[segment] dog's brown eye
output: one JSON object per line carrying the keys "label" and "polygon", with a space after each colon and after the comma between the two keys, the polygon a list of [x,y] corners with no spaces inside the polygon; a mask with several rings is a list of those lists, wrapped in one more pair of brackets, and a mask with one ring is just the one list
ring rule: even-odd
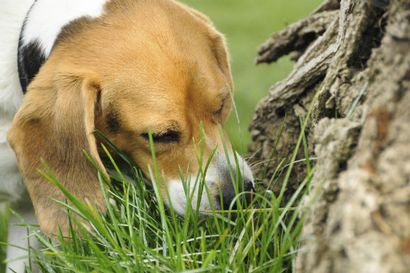
{"label": "dog's brown eye", "polygon": [[214,111],[213,114],[214,116],[219,117],[222,115],[223,111],[224,110],[227,103],[227,101],[229,98],[229,94],[223,94],[219,96],[223,97],[222,98],[221,103],[220,101],[220,105],[218,109],[219,110]]}
{"label": "dog's brown eye", "polygon": [[224,104],[222,104],[218,110],[213,112],[213,115],[216,116],[221,116],[222,112],[224,108]]}
{"label": "dog's brown eye", "polygon": [[[157,133],[159,134],[154,133],[152,134],[152,138],[155,143],[165,143],[178,142],[180,138],[180,133],[176,131],[169,131],[162,133]],[[149,141],[149,134],[147,133],[143,133],[141,136],[147,140]]]}

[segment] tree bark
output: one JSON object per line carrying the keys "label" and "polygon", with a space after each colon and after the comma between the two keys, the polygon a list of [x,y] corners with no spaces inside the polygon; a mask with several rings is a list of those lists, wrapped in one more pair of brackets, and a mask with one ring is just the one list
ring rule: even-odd
{"label": "tree bark", "polygon": [[[307,211],[297,263],[297,271],[318,273],[345,272],[410,272],[410,53],[410,0],[328,0],[308,18],[289,26],[284,31],[275,34],[259,49],[257,63],[269,63],[290,52],[297,63],[288,78],[274,85],[267,96],[258,105],[250,128],[253,139],[250,149],[256,162],[264,162],[255,170],[266,184],[280,159],[286,158],[295,145],[300,133],[300,121],[310,114],[306,134],[316,161],[310,192],[302,202]],[[288,189],[291,193],[304,178],[304,166],[294,169]],[[271,189],[277,192],[281,185],[276,185]],[[303,158],[303,150],[298,157]]]}

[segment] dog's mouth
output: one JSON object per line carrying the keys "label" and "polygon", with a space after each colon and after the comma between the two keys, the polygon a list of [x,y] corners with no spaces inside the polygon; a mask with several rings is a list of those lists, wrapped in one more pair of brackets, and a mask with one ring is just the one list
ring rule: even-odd
{"label": "dog's mouth", "polygon": [[230,168],[227,161],[220,156],[215,160],[213,165],[209,168],[204,177],[198,176],[189,177],[188,179],[172,179],[167,184],[166,202],[168,206],[176,211],[179,215],[184,215],[187,209],[191,209],[197,211],[201,214],[209,214],[215,211],[233,211],[241,208],[247,207],[251,204],[255,189],[253,177],[249,167],[245,161],[237,154],[237,162],[239,166],[235,166],[236,168],[231,168],[231,172],[228,172]]}
{"label": "dog's mouth", "polygon": [[222,187],[216,188],[209,188],[208,185],[212,185],[216,184],[208,181],[202,189],[197,188],[190,192],[187,192],[186,187],[181,190],[181,181],[174,180],[169,183],[167,205],[174,210],[180,215],[185,215],[188,210],[196,211],[200,214],[207,215],[217,211],[222,212],[234,212],[239,209],[249,207],[252,202],[254,192],[255,192],[253,184],[245,182],[245,183],[241,185],[235,190],[233,185],[229,190],[223,190]]}

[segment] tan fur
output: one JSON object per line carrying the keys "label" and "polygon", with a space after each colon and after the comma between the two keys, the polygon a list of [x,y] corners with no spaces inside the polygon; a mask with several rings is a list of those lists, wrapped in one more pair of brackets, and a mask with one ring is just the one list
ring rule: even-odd
{"label": "tan fur", "polygon": [[[95,171],[83,156],[83,148],[91,154],[103,170],[93,131],[98,128],[121,149],[130,155],[147,175],[152,162],[148,142],[140,135],[152,130],[155,134],[172,126],[181,132],[181,140],[177,143],[156,145],[157,165],[166,178],[179,178],[179,168],[193,174],[197,173],[196,146],[200,137],[200,123],[204,126],[207,138],[204,155],[208,156],[220,141],[220,130],[230,111],[231,105],[232,80],[228,57],[223,37],[214,28],[207,18],[196,11],[171,0],[113,0],[107,5],[105,14],[97,19],[80,19],[64,30],[50,56],[30,86],[21,108],[16,116],[8,138],[17,155],[19,167],[34,204],[41,229],[48,234],[56,234],[58,225],[65,231],[68,225],[63,208],[50,199],[64,200],[63,195],[35,170],[40,167],[40,159],[44,159],[69,191],[104,211],[104,203]],[[114,115],[120,125],[118,131],[110,131],[107,124],[107,115]],[[218,111],[224,101],[224,109]]]}

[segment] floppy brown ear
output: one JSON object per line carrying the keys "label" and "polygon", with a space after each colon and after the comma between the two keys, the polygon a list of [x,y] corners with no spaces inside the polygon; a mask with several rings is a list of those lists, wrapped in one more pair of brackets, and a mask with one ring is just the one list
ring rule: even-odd
{"label": "floppy brown ear", "polygon": [[226,43],[224,36],[220,33],[218,32],[214,29],[211,35],[212,46],[212,50],[215,56],[219,66],[227,81],[232,91],[233,89],[233,82],[230,63],[230,60]]}
{"label": "floppy brown ear", "polygon": [[19,168],[33,203],[38,221],[42,231],[49,235],[58,234],[58,227],[66,234],[68,226],[68,221],[65,208],[52,199],[65,200],[63,193],[48,181],[37,170],[42,168],[40,160],[44,159],[56,176],[68,190],[82,200],[103,211],[105,207],[103,197],[97,177],[96,171],[84,156],[83,150],[88,151],[103,171],[105,171],[98,154],[96,140],[93,134],[95,126],[95,115],[98,114],[99,92],[98,79],[74,73],[64,73],[53,78],[46,78],[40,73],[30,86],[22,105],[14,120],[8,136],[9,141],[17,156]]}
{"label": "floppy brown ear", "polygon": [[232,91],[233,89],[233,82],[230,63],[230,60],[227,47],[226,42],[224,35],[217,31],[214,25],[210,19],[205,15],[194,9],[190,7],[180,3],[184,8],[196,18],[204,23],[208,26],[208,31],[210,36],[211,42],[211,48],[215,56],[219,66],[221,70],[225,76]]}

